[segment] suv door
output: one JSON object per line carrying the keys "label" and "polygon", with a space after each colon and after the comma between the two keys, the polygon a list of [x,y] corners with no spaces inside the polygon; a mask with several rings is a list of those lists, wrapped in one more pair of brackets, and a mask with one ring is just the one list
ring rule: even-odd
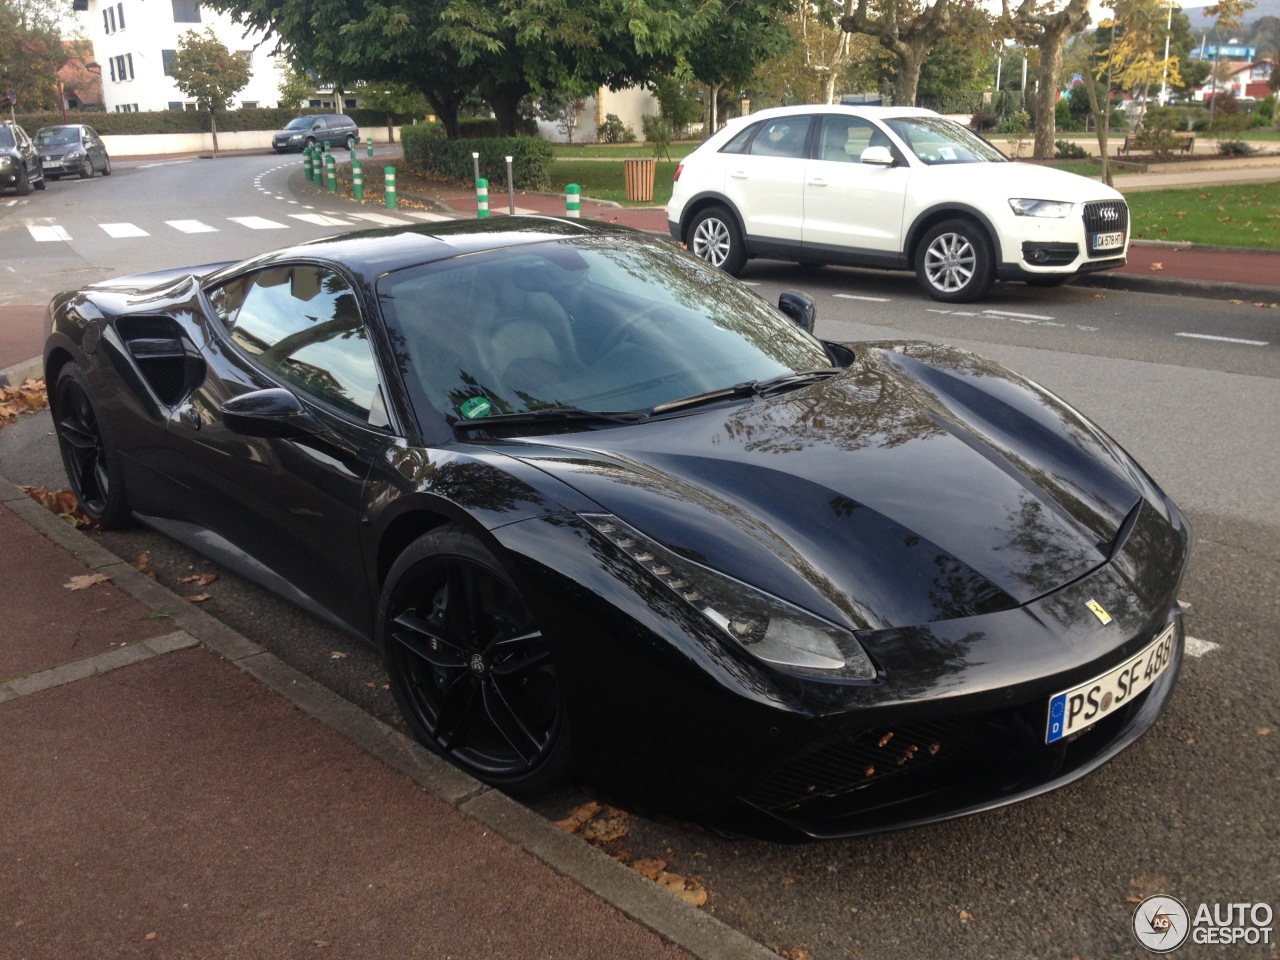
{"label": "suv door", "polygon": [[742,217],[748,247],[755,253],[766,252],[775,247],[798,248],[802,238],[804,207],[804,181],[808,136],[813,116],[801,115],[766,120],[759,124],[738,153],[722,152],[725,175],[723,192],[734,204]]}
{"label": "suv door", "polygon": [[[857,260],[860,253],[896,255],[902,251],[904,211],[911,170],[901,152],[885,132],[871,120],[853,116],[822,115],[813,159],[805,162],[803,251],[821,260]],[[896,161],[893,167],[860,162],[861,154],[870,146],[888,146]]]}

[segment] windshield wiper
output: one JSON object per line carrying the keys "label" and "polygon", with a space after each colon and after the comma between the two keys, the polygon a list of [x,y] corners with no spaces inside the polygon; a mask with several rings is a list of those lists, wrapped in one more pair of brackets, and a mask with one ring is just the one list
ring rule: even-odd
{"label": "windshield wiper", "polygon": [[631,423],[647,418],[648,414],[643,411],[609,413],[593,411],[572,407],[555,407],[505,414],[500,414],[472,419],[459,419],[454,424],[455,428],[465,430],[482,430],[493,427],[552,422],[613,423]]}
{"label": "windshield wiper", "polygon": [[771,395],[782,390],[829,378],[841,372],[841,368],[829,367],[788,372],[769,379],[747,381],[728,387],[697,394],[663,403],[651,408],[650,413],[655,415],[676,410],[689,408],[722,400],[753,395],[762,397]]}

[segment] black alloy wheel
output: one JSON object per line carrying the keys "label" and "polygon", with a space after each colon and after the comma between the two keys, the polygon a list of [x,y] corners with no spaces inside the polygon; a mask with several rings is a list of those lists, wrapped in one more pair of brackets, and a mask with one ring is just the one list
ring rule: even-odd
{"label": "black alloy wheel", "polygon": [[53,413],[59,446],[70,486],[85,514],[104,528],[111,529],[127,525],[131,518],[118,456],[92,398],[87,378],[81,369],[73,364],[66,364],[59,373],[54,394]]}
{"label": "black alloy wheel", "polygon": [[379,633],[394,696],[416,738],[483,781],[517,794],[536,794],[558,785],[568,764],[568,728],[560,685],[547,643],[513,583],[491,553],[476,538],[454,525],[445,525],[417,539],[398,559],[388,576],[380,604]]}

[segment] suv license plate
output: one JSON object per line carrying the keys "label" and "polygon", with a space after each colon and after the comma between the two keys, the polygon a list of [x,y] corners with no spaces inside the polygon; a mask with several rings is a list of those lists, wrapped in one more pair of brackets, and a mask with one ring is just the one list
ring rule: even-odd
{"label": "suv license plate", "polygon": [[1093,250],[1102,250],[1119,248],[1124,245],[1124,232],[1111,232],[1098,234],[1094,237]]}
{"label": "suv license plate", "polygon": [[1176,627],[1172,624],[1149,645],[1122,665],[1077,687],[1059,693],[1050,698],[1046,743],[1052,743],[1090,726],[1123,706],[1152,685],[1171,664]]}

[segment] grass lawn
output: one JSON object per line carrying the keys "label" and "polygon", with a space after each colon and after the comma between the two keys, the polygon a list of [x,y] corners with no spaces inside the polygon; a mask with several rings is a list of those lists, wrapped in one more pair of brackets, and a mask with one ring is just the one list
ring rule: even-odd
{"label": "grass lawn", "polygon": [[1280,182],[1255,184],[1241,184],[1184,189],[1133,192],[1126,197],[1130,207],[1133,237],[1141,239],[1280,249]]}
{"label": "grass lawn", "polygon": [[562,192],[567,183],[577,183],[582,189],[582,195],[596,199],[616,201],[631,206],[666,205],[670,198],[677,161],[659,161],[656,166],[654,193],[651,203],[630,203],[626,201],[624,166],[621,160],[634,158],[618,156],[615,163],[586,159],[571,160],[559,159],[553,162],[551,169],[551,192]]}

